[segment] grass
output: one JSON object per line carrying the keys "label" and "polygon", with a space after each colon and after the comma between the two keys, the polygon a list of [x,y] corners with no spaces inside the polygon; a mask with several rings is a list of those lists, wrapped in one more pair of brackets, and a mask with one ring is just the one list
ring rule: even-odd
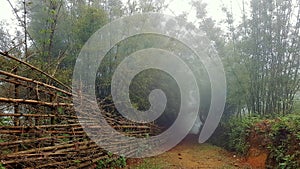
{"label": "grass", "polygon": [[156,161],[149,159],[144,159],[143,163],[133,167],[131,168],[136,169],[162,169],[169,168],[168,166],[167,168],[168,164],[167,164],[162,161]]}

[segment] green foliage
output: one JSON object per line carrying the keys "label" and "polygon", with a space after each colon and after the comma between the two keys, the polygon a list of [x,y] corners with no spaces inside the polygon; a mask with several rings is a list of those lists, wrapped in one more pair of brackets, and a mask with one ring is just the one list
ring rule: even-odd
{"label": "green foliage", "polygon": [[267,135],[270,137],[271,143],[268,147],[270,151],[270,158],[274,160],[276,164],[276,168],[279,169],[288,169],[299,168],[300,166],[300,131],[299,127],[300,123],[300,114],[290,114],[290,115],[282,117],[279,118],[274,121],[274,123],[271,128],[271,132]]}
{"label": "green foliage", "polygon": [[[180,56],[190,68],[197,76],[197,81],[200,91],[201,98],[206,98],[201,100],[201,112],[206,113],[207,111],[202,109],[208,109],[210,102],[210,92],[208,76],[201,61],[192,53],[189,50],[185,45],[179,42],[174,44],[175,39],[164,37],[154,34],[148,34],[138,35],[124,40],[115,45],[107,54],[103,59],[99,67],[96,80],[96,93],[98,98],[103,99],[110,96],[111,82],[112,77],[117,67],[126,57],[135,52],[143,49],[154,48],[173,51],[180,54]],[[168,101],[164,113],[156,122],[163,125],[165,127],[169,127],[176,118],[180,108],[180,96],[179,87],[175,79],[173,78],[167,73],[160,70],[152,69],[142,71],[131,80],[129,88],[129,94],[130,100],[136,109],[141,110],[141,111],[148,110],[150,106],[149,99],[149,95],[153,89],[161,89],[166,95]],[[141,62],[139,59],[131,59],[129,64],[125,66],[129,67],[129,69],[121,73],[127,74],[135,68],[139,66]],[[85,77],[91,76],[87,72]],[[174,72],[178,71],[175,65]],[[189,56],[191,57],[184,57]]]}
{"label": "green foliage", "polygon": [[97,169],[109,168],[113,169],[111,168],[124,168],[126,165],[126,158],[123,156],[121,156],[116,159],[114,159],[113,154],[110,152],[108,152],[108,155],[109,157],[105,159],[99,160],[97,165]]}
{"label": "green foliage", "polygon": [[249,147],[249,145],[247,142],[247,138],[249,133],[252,126],[259,121],[259,118],[257,117],[248,117],[240,118],[232,117],[228,122],[228,145],[227,145],[230,150],[235,151],[240,154],[246,155],[244,154],[246,154]]}
{"label": "green foliage", "polygon": [[11,124],[12,123],[12,119],[9,117],[0,117],[0,126],[6,126]]}
{"label": "green foliage", "polygon": [[78,55],[80,50],[89,37],[97,30],[107,23],[108,19],[106,11],[104,11],[102,7],[91,5],[86,2],[64,1],[41,1],[33,0],[32,4],[36,7],[28,9],[28,18],[30,21],[28,24],[28,30],[34,42],[35,48],[33,53],[36,53],[35,57],[30,59],[30,62],[44,70],[66,84],[71,84],[71,80],[73,69],[77,55]]}
{"label": "green foliage", "polygon": [[0,165],[0,169],[5,169],[5,168],[1,162]]}
{"label": "green foliage", "polygon": [[226,72],[227,90],[226,104],[227,104],[226,114],[225,115],[235,112],[239,114],[241,114],[242,109],[246,107],[247,103],[247,97],[249,93],[248,93],[247,89],[249,86],[249,71],[246,69],[244,64],[237,64],[235,63],[240,63],[242,62],[242,58],[236,55],[231,49],[234,45],[228,43],[225,49],[224,55],[231,56],[229,57],[225,57],[223,58],[224,68]]}
{"label": "green foliage", "polygon": [[81,163],[81,161],[79,160],[74,160],[73,162],[77,164]]}
{"label": "green foliage", "polygon": [[[247,152],[250,145],[249,140],[249,135],[251,131],[255,131],[259,135],[268,140],[266,148],[268,149],[270,153],[267,161],[267,165],[271,168],[284,169],[291,169],[300,167],[300,127],[300,113],[296,114],[292,114],[285,116],[279,117],[275,119],[271,120],[267,120],[261,117],[255,117],[231,118],[225,125],[228,138],[228,141],[225,147],[240,154],[245,155]],[[266,120],[268,125],[259,125],[261,124],[266,124]]]}
{"label": "green foliage", "polygon": [[61,114],[65,113],[64,112],[64,108],[60,107],[58,109],[58,113]]}
{"label": "green foliage", "polygon": [[[227,16],[225,23],[227,23],[229,33],[225,36],[229,40],[226,42],[224,51],[219,51],[220,55],[224,57],[226,74],[228,85],[228,92],[227,103],[235,112],[239,113],[246,108],[252,113],[262,115],[270,115],[275,116],[279,114],[290,114],[292,109],[292,103],[295,99],[294,95],[299,89],[299,71],[296,70],[299,68],[299,41],[300,35],[295,32],[299,32],[299,17],[293,9],[300,5],[292,0],[279,1],[261,0],[249,0],[250,13],[244,11],[243,20],[240,25],[234,26],[234,19],[232,14],[229,9],[223,8],[223,10]],[[297,45],[293,45],[293,41],[298,41]],[[293,14],[298,21],[293,21]]]}

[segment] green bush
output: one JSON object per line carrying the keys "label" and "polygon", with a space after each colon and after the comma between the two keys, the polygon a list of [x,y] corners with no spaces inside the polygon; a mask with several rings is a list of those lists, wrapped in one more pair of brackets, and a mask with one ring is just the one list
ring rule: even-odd
{"label": "green bush", "polygon": [[274,121],[274,123],[271,128],[271,132],[269,134],[270,139],[272,143],[273,144],[270,144],[268,148],[270,152],[270,154],[269,158],[274,161],[276,166],[272,166],[272,168],[276,167],[278,169],[289,169],[300,168],[300,127],[299,129],[300,123],[300,114],[291,114],[286,116],[278,118]]}
{"label": "green bush", "polygon": [[97,169],[112,168],[124,168],[126,165],[126,158],[123,156],[121,156],[116,159],[113,158],[113,154],[109,152],[108,155],[109,157],[105,159],[101,160],[99,160],[97,165]]}
{"label": "green bush", "polygon": [[[255,131],[255,132],[268,140],[267,147],[270,153],[267,162],[267,166],[271,168],[282,169],[289,169],[300,168],[300,115],[296,113],[269,120],[264,119],[266,118],[256,117],[249,117],[239,118],[233,117],[228,120],[223,126],[225,129],[228,140],[224,147],[232,151],[234,151],[242,155],[246,155],[250,145],[248,138],[251,131]],[[268,124],[267,128],[261,129],[259,124],[263,124],[268,120]]]}
{"label": "green bush", "polygon": [[247,153],[249,146],[248,141],[247,143],[247,138],[253,125],[259,121],[260,119],[257,117],[247,117],[241,118],[233,117],[231,118],[230,118],[227,124],[228,131],[227,136],[228,134],[228,141],[227,148],[232,151],[234,151],[242,155],[244,155]]}
{"label": "green bush", "polygon": [[4,168],[3,164],[0,163],[0,169],[5,169],[5,166]]}

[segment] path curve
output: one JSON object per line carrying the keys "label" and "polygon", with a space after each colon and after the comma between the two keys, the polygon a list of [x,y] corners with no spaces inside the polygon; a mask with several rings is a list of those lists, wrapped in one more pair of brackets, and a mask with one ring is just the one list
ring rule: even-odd
{"label": "path curve", "polygon": [[201,144],[197,143],[197,137],[194,135],[188,135],[182,142],[172,149],[165,153],[158,156],[149,158],[141,159],[128,159],[128,168],[142,169],[146,168],[151,169],[212,169],[252,169],[242,161],[244,160],[229,152],[221,148],[207,143]]}

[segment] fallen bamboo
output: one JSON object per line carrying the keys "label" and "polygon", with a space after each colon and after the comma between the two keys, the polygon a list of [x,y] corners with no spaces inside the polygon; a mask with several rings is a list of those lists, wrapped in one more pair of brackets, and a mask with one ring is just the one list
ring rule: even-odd
{"label": "fallen bamboo", "polygon": [[52,102],[54,103],[40,101],[34,100],[17,99],[10,98],[6,98],[0,97],[0,102],[13,103],[18,103],[31,104],[40,105],[54,107],[60,106],[67,107],[72,107],[73,105],[74,104],[66,103],[56,103]]}
{"label": "fallen bamboo", "polygon": [[41,152],[43,153],[35,154],[19,154],[15,155],[13,154],[5,155],[4,159],[5,157],[5,159],[14,158],[26,158],[35,157],[48,156],[46,157],[55,156],[64,155],[64,156],[68,153],[58,152]]}
{"label": "fallen bamboo", "polygon": [[71,101],[72,99],[70,97],[66,97],[54,94],[55,93],[52,93],[49,91],[41,89],[37,89],[37,87],[36,86],[32,86],[24,84],[18,81],[15,81],[10,79],[0,78],[0,81],[4,81],[10,83],[21,86],[25,88],[28,88],[36,91],[37,92],[42,92],[46,94],[52,95],[56,95],[57,97],[62,99],[65,100]]}
{"label": "fallen bamboo", "polygon": [[[107,156],[107,152],[100,147],[88,137],[84,130],[89,129],[95,136],[99,135],[99,128],[103,129],[101,133],[111,132],[99,124],[100,120],[98,115],[102,115],[109,125],[124,136],[141,138],[153,134],[157,128],[154,124],[135,123],[121,116],[116,110],[112,101],[108,100],[97,100],[98,104],[87,96],[80,95],[80,98],[76,97],[71,91],[61,89],[57,87],[25,77],[17,75],[1,70],[0,71],[1,76],[0,81],[7,82],[16,85],[29,92],[25,97],[20,96],[13,98],[0,98],[1,104],[12,105],[21,105],[20,107],[25,108],[27,114],[17,113],[0,113],[0,117],[16,117],[23,120],[14,126],[6,126],[0,127],[1,139],[8,142],[0,143],[0,146],[4,153],[1,153],[0,162],[9,167],[13,168],[21,166],[21,168],[47,168],[51,167],[60,168],[86,168],[90,167],[100,160],[106,158],[111,158],[111,156]],[[107,143],[112,150],[121,151],[125,154],[137,152],[138,146],[133,146],[119,137],[113,137],[109,138],[100,136],[96,141]],[[76,99],[86,100],[86,104],[82,106],[81,112],[75,112],[72,102],[72,95]],[[36,96],[37,100],[21,99],[17,98],[32,98]],[[59,111],[59,106],[64,107],[63,112]],[[80,123],[84,124],[82,127]]]}
{"label": "fallen bamboo", "polygon": [[19,117],[23,116],[24,117],[57,117],[66,118],[77,119],[77,116],[60,115],[58,114],[26,114],[18,113],[20,114],[6,113],[0,113],[0,117]]}
{"label": "fallen bamboo", "polygon": [[43,83],[39,81],[32,79],[31,79],[24,77],[13,74],[2,70],[0,70],[0,74],[10,77],[18,79],[23,81],[30,82],[40,85],[45,87],[50,88],[59,92],[61,92],[70,96],[72,96],[72,93],[66,91],[51,85]]}
{"label": "fallen bamboo", "polygon": [[[22,162],[24,163],[28,163],[32,161],[37,162],[35,161],[40,160],[45,161],[46,159],[45,157],[41,156],[40,157],[34,158],[22,158],[24,159],[20,158],[22,159],[18,158],[13,160],[5,161],[5,160],[1,162],[4,164],[20,163]],[[62,157],[48,157],[48,160],[52,159],[52,160],[56,158],[56,159],[63,160],[67,160],[68,158],[68,156],[64,156]]]}
{"label": "fallen bamboo", "polygon": [[[0,126],[0,132],[1,130],[1,129],[10,130],[23,130],[27,131],[34,130],[44,130],[48,128],[54,129],[58,129],[56,130],[63,128],[61,129],[69,130],[69,129],[74,127],[75,126],[80,126],[80,124],[68,124],[64,125],[49,125],[33,126]],[[78,128],[81,130],[82,130],[82,128]],[[102,126],[97,127],[99,128]]]}
{"label": "fallen bamboo", "polygon": [[66,148],[73,147],[84,144],[90,144],[93,142],[91,141],[86,141],[84,142],[80,142],[69,144],[65,144],[54,146],[39,148],[32,149],[18,152],[14,153],[16,154],[20,154],[35,153],[44,152],[42,151],[56,150]]}
{"label": "fallen bamboo", "polygon": [[91,165],[94,164],[100,160],[107,158],[110,158],[108,156],[104,156],[102,157],[96,158],[88,161],[79,165],[78,168],[83,168]]}
{"label": "fallen bamboo", "polygon": [[55,78],[41,70],[30,64],[15,57],[8,54],[9,53],[0,52],[0,54],[16,61],[29,67],[32,69],[33,69],[39,72],[40,73],[44,74],[44,75],[58,83],[67,89],[71,91],[71,88],[67,86],[66,85]]}
{"label": "fallen bamboo", "polygon": [[[97,154],[93,156],[89,156],[84,158],[79,158],[77,161],[79,161],[82,163],[78,164],[77,164],[73,161],[76,161],[76,160],[72,160],[60,162],[50,163],[42,165],[35,167],[36,169],[41,168],[47,168],[52,166],[56,167],[61,166],[65,164],[65,165],[69,165],[70,167],[70,165],[76,168],[82,168],[90,166],[92,164],[94,164],[90,162],[94,161],[96,162],[102,159],[109,158],[108,155],[104,154]],[[90,160],[90,159],[94,159],[95,160]],[[72,165],[71,165],[72,163],[74,164]]]}
{"label": "fallen bamboo", "polygon": [[38,142],[44,141],[48,141],[49,139],[49,141],[53,140],[64,139],[69,138],[67,139],[73,138],[77,138],[77,137],[81,138],[85,138],[81,136],[83,135],[71,135],[69,136],[55,136],[49,137],[39,138],[33,139],[21,140],[6,142],[2,142],[0,143],[0,147],[2,147],[18,144],[28,144]]}

